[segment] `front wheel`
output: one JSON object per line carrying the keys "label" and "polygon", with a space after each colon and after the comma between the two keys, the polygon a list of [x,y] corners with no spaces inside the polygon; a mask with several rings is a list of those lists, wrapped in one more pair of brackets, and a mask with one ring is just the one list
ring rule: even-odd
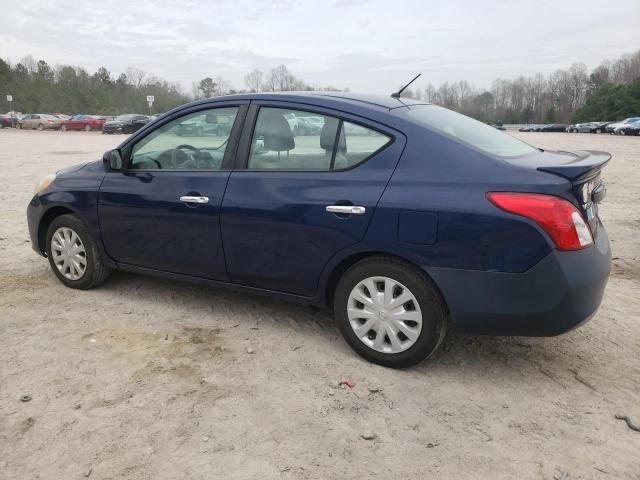
{"label": "front wheel", "polygon": [[66,125],[63,124],[61,127],[61,131],[67,131],[67,129]]}
{"label": "front wheel", "polygon": [[88,123],[86,126],[85,124],[84,130],[88,132],[89,131],[91,131],[91,127]]}
{"label": "front wheel", "polygon": [[44,130],[44,126],[41,122],[39,125],[38,123],[37,130],[40,131]]}
{"label": "front wheel", "polygon": [[447,322],[447,309],[437,289],[429,277],[417,269],[391,257],[373,257],[359,262],[350,268],[339,281],[334,297],[334,314],[339,327],[346,340],[355,351],[367,360],[387,367],[400,368],[411,366],[427,358],[434,353],[445,337]]}
{"label": "front wheel", "polygon": [[104,263],[99,253],[95,242],[83,223],[73,214],[65,214],[54,219],[47,230],[46,243],[47,256],[52,269],[60,281],[68,287],[85,290],[93,288],[104,282],[109,275],[111,271]]}

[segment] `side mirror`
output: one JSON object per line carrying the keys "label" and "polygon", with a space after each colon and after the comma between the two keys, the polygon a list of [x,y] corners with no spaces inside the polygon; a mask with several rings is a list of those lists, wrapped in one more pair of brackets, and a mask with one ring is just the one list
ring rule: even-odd
{"label": "side mirror", "polygon": [[123,163],[122,158],[120,153],[118,149],[114,149],[108,151],[103,154],[103,163],[105,170],[110,171],[119,171],[123,169]]}

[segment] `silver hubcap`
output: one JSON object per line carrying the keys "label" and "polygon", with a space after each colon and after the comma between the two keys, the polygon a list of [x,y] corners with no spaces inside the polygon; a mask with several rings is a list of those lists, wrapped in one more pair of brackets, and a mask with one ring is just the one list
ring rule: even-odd
{"label": "silver hubcap", "polygon": [[63,276],[71,280],[79,280],[85,274],[87,261],[85,248],[79,236],[71,228],[65,227],[61,227],[54,232],[51,241],[51,250],[53,262]]}
{"label": "silver hubcap", "polygon": [[350,325],[357,336],[366,346],[383,353],[398,353],[406,350],[413,346],[418,339],[422,329],[422,314],[417,300],[409,289],[395,280],[387,277],[369,277],[357,284],[350,293],[347,308]]}

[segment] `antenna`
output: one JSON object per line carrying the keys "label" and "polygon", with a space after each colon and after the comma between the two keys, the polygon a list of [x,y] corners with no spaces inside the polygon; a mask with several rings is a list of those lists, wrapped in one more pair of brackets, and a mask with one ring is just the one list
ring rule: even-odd
{"label": "antenna", "polygon": [[400,98],[401,95],[403,91],[407,89],[415,80],[421,76],[421,73],[418,73],[415,77],[398,91],[394,93],[390,94],[392,98]]}

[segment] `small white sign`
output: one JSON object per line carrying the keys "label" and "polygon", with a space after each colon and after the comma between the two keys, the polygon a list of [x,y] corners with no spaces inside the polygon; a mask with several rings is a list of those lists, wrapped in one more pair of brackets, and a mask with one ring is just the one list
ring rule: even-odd
{"label": "small white sign", "polygon": [[152,103],[154,102],[154,96],[152,95],[148,95],[147,98],[147,102]]}
{"label": "small white sign", "polygon": [[6,98],[8,102],[12,102],[13,98],[12,95],[6,95]]}

